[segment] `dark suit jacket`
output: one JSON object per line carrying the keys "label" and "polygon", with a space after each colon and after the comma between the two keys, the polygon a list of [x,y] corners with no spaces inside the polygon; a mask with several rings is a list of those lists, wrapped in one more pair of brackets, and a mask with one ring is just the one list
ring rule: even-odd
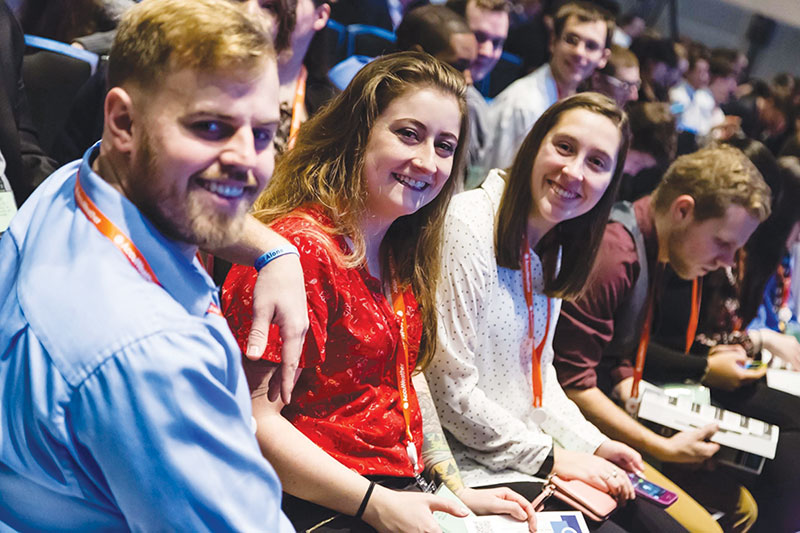
{"label": "dark suit jacket", "polygon": [[22,62],[25,46],[22,32],[16,20],[4,0],[0,0],[0,149],[6,162],[5,172],[14,192],[17,203],[21,205],[37,185],[53,172],[55,165],[45,154],[39,146],[35,129],[31,120],[22,79]]}

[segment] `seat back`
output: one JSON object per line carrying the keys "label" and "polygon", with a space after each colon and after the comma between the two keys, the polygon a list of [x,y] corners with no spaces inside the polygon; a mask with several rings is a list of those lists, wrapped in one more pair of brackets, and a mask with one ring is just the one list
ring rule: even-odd
{"label": "seat back", "polygon": [[46,50],[83,61],[90,65],[92,74],[96,71],[100,57],[95,53],[72,46],[66,43],[43,37],[30,35],[25,35],[24,38],[26,46],[32,49]]}
{"label": "seat back", "polygon": [[26,36],[27,51],[23,59],[22,74],[32,119],[38,132],[41,146],[46,153],[50,153],[57,136],[65,124],[69,114],[73,100],[82,86],[89,78],[97,67],[98,56],[93,53],[78,49],[64,43],[33,36]]}
{"label": "seat back", "polygon": [[396,37],[393,32],[382,28],[360,24],[352,24],[347,27],[347,57],[354,55],[361,55],[371,57],[375,57],[395,51],[395,47]]}
{"label": "seat back", "polygon": [[325,73],[347,57],[347,27],[336,21],[329,19],[326,27],[319,31],[315,34],[307,52],[305,59],[305,63],[308,68],[310,73]]}

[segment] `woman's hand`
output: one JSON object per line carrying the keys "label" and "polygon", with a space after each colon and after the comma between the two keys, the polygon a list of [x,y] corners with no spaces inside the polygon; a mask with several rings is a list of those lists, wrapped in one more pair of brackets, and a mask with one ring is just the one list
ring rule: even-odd
{"label": "woman's hand", "polygon": [[554,462],[553,471],[565,480],[578,479],[598,489],[606,492],[621,502],[634,499],[634,489],[625,471],[609,461],[599,456],[586,453],[570,451],[554,447]]}
{"label": "woman's hand", "polygon": [[775,356],[790,364],[793,370],[800,370],[800,342],[792,335],[783,334],[769,329],[762,329],[758,331],[761,335],[763,347]]}
{"label": "woman's hand", "polygon": [[536,523],[535,512],[531,503],[519,494],[508,488],[504,487],[484,489],[473,489],[465,486],[455,494],[477,515],[492,515],[507,514],[518,520],[528,522],[529,529],[532,533],[536,532]]}
{"label": "woman's hand", "polygon": [[399,532],[418,533],[441,533],[441,529],[433,516],[433,512],[440,511],[459,517],[466,517],[470,512],[457,502],[437,495],[414,492],[395,491],[376,485],[363,515],[363,520],[369,524],[381,533],[395,533]]}
{"label": "woman's hand", "polygon": [[641,455],[634,449],[621,442],[609,439],[604,442],[595,450],[594,454],[607,460],[617,465],[628,472],[632,472],[640,477],[644,477],[643,471],[644,465]]}

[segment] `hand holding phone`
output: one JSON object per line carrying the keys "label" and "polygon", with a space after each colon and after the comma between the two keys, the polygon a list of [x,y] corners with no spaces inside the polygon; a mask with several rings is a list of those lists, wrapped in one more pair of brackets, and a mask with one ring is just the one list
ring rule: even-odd
{"label": "hand holding phone", "polygon": [[641,477],[632,473],[627,473],[634,487],[635,493],[639,496],[648,499],[663,507],[667,507],[671,505],[678,499],[678,495],[675,493],[648,481]]}

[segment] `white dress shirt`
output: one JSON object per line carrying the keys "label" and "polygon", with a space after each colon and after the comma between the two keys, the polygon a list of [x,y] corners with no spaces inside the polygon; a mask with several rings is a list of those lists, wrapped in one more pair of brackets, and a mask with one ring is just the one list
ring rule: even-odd
{"label": "white dress shirt", "polygon": [[511,84],[494,99],[489,111],[489,118],[488,122],[491,134],[491,140],[487,149],[484,168],[506,168],[511,166],[516,152],[527,134],[539,117],[553,104],[558,100],[557,86],[549,65],[545,64],[533,72]]}
{"label": "white dress shirt", "polygon": [[679,103],[683,108],[679,118],[678,129],[682,131],[687,131],[701,137],[708,135],[711,129],[724,121],[724,115],[717,105],[711,92],[707,89],[694,89],[686,80],[669,90],[670,103],[674,104]]}

